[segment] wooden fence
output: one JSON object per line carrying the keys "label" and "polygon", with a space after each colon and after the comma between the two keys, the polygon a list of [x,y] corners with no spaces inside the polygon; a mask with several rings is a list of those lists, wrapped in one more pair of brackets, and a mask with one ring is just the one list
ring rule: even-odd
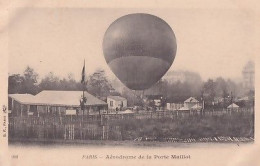
{"label": "wooden fence", "polygon": [[83,140],[87,139],[92,140],[114,139],[116,137],[120,140],[120,126],[113,126],[101,125],[100,117],[89,116],[88,118],[82,119],[82,117],[23,117],[9,117],[9,138],[23,138],[56,139],[67,139],[72,140],[77,139]]}
{"label": "wooden fence", "polygon": [[[228,116],[238,112],[223,110],[206,110],[202,112],[195,111],[197,112],[164,111],[150,112],[145,111],[141,111],[137,113],[127,114],[108,114],[81,116],[53,116],[37,117],[33,116],[27,117],[9,117],[9,138],[27,138],[50,139],[59,139],[72,140],[76,139],[83,140],[122,140],[121,132],[122,128],[119,126],[111,125],[113,121],[128,119],[174,119],[183,117],[188,116],[219,116],[228,114]],[[249,112],[253,112],[253,109],[247,109],[245,110],[240,110],[240,114],[246,114]]]}

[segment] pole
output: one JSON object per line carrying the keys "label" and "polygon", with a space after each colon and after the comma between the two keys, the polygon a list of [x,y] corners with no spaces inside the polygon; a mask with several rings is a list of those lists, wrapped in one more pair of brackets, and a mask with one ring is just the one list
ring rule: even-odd
{"label": "pole", "polygon": [[142,96],[141,97],[143,110],[145,110],[145,106],[144,97],[144,90],[142,90]]}
{"label": "pole", "polygon": [[84,101],[85,95],[84,97],[85,85],[84,87],[85,83],[85,80],[83,83],[83,93],[82,97],[83,95],[82,102],[82,108],[83,108],[82,112],[83,110],[82,115],[82,120],[84,120],[85,104]]}
{"label": "pole", "polygon": [[83,111],[82,115],[83,113],[82,117],[82,121],[84,121],[84,119],[85,105],[86,101],[84,93],[85,91],[85,87],[86,81],[85,82],[86,78],[85,74],[86,76],[85,71],[85,58],[84,61],[84,65],[82,71],[82,78],[81,82],[83,86],[82,90],[83,88],[82,101],[82,111]]}
{"label": "pole", "polygon": [[80,104],[81,104],[82,113],[82,117],[80,125],[80,132],[81,140],[83,135],[82,127],[84,127],[84,120],[85,104],[85,97],[84,93],[85,89],[85,58],[84,60],[84,65],[82,71],[82,78],[81,82],[83,87],[82,88],[82,94],[83,92],[82,97],[82,99]]}

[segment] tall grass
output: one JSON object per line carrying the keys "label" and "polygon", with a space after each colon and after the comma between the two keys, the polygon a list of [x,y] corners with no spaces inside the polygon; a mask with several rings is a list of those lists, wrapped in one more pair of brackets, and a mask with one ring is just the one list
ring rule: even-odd
{"label": "tall grass", "polygon": [[230,115],[226,114],[218,116],[206,116],[196,115],[183,117],[179,117],[175,119],[166,118],[162,119],[130,119],[119,121],[112,122],[114,123],[112,124],[121,126],[121,132],[123,140],[132,140],[137,137],[156,137],[157,139],[171,137],[182,138],[186,138],[213,137],[217,136],[248,137],[254,137],[254,113],[247,113],[235,112]]}

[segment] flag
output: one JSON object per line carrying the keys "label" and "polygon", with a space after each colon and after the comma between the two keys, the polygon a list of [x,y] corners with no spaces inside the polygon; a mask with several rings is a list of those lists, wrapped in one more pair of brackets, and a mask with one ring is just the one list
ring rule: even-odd
{"label": "flag", "polygon": [[84,84],[85,82],[85,59],[84,61],[84,65],[82,71],[82,78],[81,83]]}

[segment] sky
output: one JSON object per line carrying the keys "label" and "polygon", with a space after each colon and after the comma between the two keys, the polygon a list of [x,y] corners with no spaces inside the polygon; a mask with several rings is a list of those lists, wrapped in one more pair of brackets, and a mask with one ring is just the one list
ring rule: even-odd
{"label": "sky", "polygon": [[66,77],[69,73],[73,74],[76,80],[80,80],[84,58],[86,62],[86,72],[88,75],[101,68],[105,70],[108,76],[115,77],[107,65],[103,55],[102,45],[104,33],[111,23],[118,18],[127,14],[134,13],[147,13],[158,16],[164,20],[170,25],[174,32],[177,40],[177,53],[173,64],[169,70],[187,70],[199,73],[203,80],[220,76],[227,78],[238,78],[242,77],[242,70],[247,61],[254,60],[255,55],[254,42],[255,38],[254,21],[254,13],[243,9],[195,9],[161,9],[112,9],[90,8],[21,8],[13,13],[14,17],[10,20],[9,27],[9,75],[23,72],[28,65],[34,69],[39,75],[41,79],[50,72],[52,72],[60,77]]}

